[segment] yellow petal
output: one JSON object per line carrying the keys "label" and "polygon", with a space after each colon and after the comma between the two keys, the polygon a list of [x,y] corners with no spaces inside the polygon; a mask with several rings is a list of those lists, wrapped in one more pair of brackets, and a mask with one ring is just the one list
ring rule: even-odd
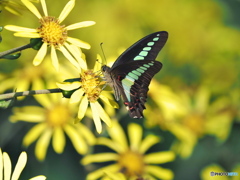
{"label": "yellow petal", "polygon": [[81,82],[63,82],[61,83],[56,83],[56,84],[60,89],[64,90],[69,91],[79,88],[81,86]]}
{"label": "yellow petal", "polygon": [[70,0],[66,5],[62,11],[58,19],[59,19],[59,23],[61,23],[68,15],[71,11],[75,5],[75,0]]}
{"label": "yellow petal", "polygon": [[67,26],[66,28],[67,30],[71,30],[85,27],[91,26],[97,23],[93,21],[84,21],[82,22],[77,23]]}
{"label": "yellow petal", "polygon": [[72,94],[70,99],[70,103],[76,103],[80,101],[84,93],[85,92],[81,89],[77,90]]}
{"label": "yellow petal", "polygon": [[27,162],[27,156],[26,152],[22,152],[20,155],[16,165],[13,173],[12,176],[11,180],[18,180],[22,171],[24,168]]}
{"label": "yellow petal", "polygon": [[175,124],[171,124],[169,127],[170,132],[174,134],[177,138],[178,140],[179,138],[179,143],[174,145],[172,148],[176,150],[182,157],[186,157],[190,156],[196,143],[197,143],[197,137],[187,128],[183,126],[179,125]]}
{"label": "yellow petal", "polygon": [[53,105],[53,103],[49,97],[49,95],[47,94],[42,94],[39,96],[35,96],[35,99],[46,109],[50,109]]}
{"label": "yellow petal", "polygon": [[110,118],[106,112],[104,110],[100,104],[96,101],[95,104],[95,108],[96,106],[99,115],[102,120],[110,127],[112,126],[112,122]]}
{"label": "yellow petal", "polygon": [[95,163],[111,161],[117,161],[119,157],[119,155],[115,153],[100,153],[98,154],[88,155],[83,158],[81,162],[84,165],[90,164],[91,163]]}
{"label": "yellow petal", "polygon": [[84,140],[79,132],[73,127],[69,125],[65,125],[64,128],[64,129],[66,133],[69,137],[72,143],[76,150],[79,154],[85,154],[87,152],[88,148],[85,141]]}
{"label": "yellow petal", "polygon": [[196,94],[195,99],[195,103],[196,109],[200,114],[204,114],[208,108],[210,99],[210,94],[209,90],[205,87],[201,87]]}
{"label": "yellow petal", "polygon": [[25,136],[23,140],[23,144],[24,146],[28,146],[39,137],[42,132],[46,129],[46,124],[44,123],[40,123],[42,124],[38,124],[36,125],[30,130],[28,132]]}
{"label": "yellow petal", "polygon": [[119,106],[115,101],[110,99],[106,97],[102,94],[101,93],[99,97],[107,104],[114,108],[119,108]]}
{"label": "yellow petal", "polygon": [[85,61],[81,58],[81,52],[77,46],[73,45],[69,45],[69,44],[65,42],[64,44],[74,57],[78,62],[80,67],[84,69],[85,70],[87,70],[87,65]]}
{"label": "yellow petal", "polygon": [[[20,81],[15,82],[15,89],[17,89],[19,91],[25,91],[29,89],[30,85],[30,84],[29,80],[25,79],[23,79]],[[21,100],[21,97],[20,98]]]}
{"label": "yellow petal", "polygon": [[49,145],[52,133],[52,129],[48,128],[46,129],[45,130],[45,131],[40,137],[36,144],[35,151],[36,157],[39,158],[37,159],[41,161],[45,159],[46,154],[48,145]]}
{"label": "yellow petal", "polygon": [[66,47],[60,46],[60,50],[63,54],[70,62],[71,63],[78,69],[80,69],[78,62],[74,59],[70,53],[64,48]]}
{"label": "yellow petal", "polygon": [[30,84],[29,80],[25,79],[21,79],[21,81],[19,81],[15,82],[15,86],[18,91],[25,91],[29,89],[30,85]]}
{"label": "yellow petal", "polygon": [[139,148],[139,152],[142,154],[146,154],[144,153],[151,147],[160,141],[160,138],[156,136],[152,135],[148,135],[142,142]]}
{"label": "yellow petal", "polygon": [[54,67],[58,72],[59,70],[59,65],[58,58],[56,52],[56,51],[53,45],[51,47],[51,55],[52,63]]}
{"label": "yellow petal", "polygon": [[46,4],[45,0],[40,0],[44,14],[44,16],[48,16],[48,13]]}
{"label": "yellow petal", "polygon": [[[75,45],[66,43],[69,47],[70,45],[70,47],[72,50],[70,51],[74,51],[73,55],[74,54],[77,56],[82,57],[84,55],[81,50],[80,48]],[[83,60],[85,61],[85,59]],[[85,62],[85,63],[86,63],[87,62]]]}
{"label": "yellow petal", "polygon": [[90,44],[87,43],[83,41],[76,38],[68,37],[67,36],[67,41],[81,48],[88,49],[92,48],[91,47]]}
{"label": "yellow petal", "polygon": [[110,139],[102,137],[99,137],[97,140],[97,144],[99,145],[103,145],[108,147],[113,150],[119,153],[120,154],[124,152],[125,152],[125,151],[124,147],[123,149],[121,145],[114,142]]}
{"label": "yellow petal", "polygon": [[92,111],[93,118],[96,129],[99,134],[102,132],[102,126],[100,118],[98,112],[98,110],[95,103],[90,102],[90,106]]}
{"label": "yellow petal", "polygon": [[112,127],[110,128],[108,128],[108,132],[113,141],[117,144],[121,144],[120,145],[125,151],[128,150],[128,145],[126,137],[124,132],[120,125],[117,121],[112,121]]}
{"label": "yellow petal", "polygon": [[26,0],[21,0],[24,5],[36,16],[38,17],[38,19],[42,18],[42,17],[38,10],[37,9],[30,1]]}
{"label": "yellow petal", "polygon": [[98,179],[103,176],[106,175],[105,172],[118,172],[120,171],[120,167],[116,164],[112,164],[114,165],[109,165],[99,169],[88,174],[86,180],[94,180]]}
{"label": "yellow petal", "polygon": [[45,176],[41,175],[28,179],[31,180],[45,180],[47,178]]}
{"label": "yellow petal", "polygon": [[4,27],[4,28],[10,31],[19,32],[33,32],[37,33],[37,30],[35,29],[18,26],[12,25],[7,25],[5,26]]}
{"label": "yellow petal", "polygon": [[63,152],[66,142],[64,133],[61,127],[55,127],[54,132],[53,130],[53,135],[52,144],[55,151],[55,152],[59,153],[59,154]]}
{"label": "yellow petal", "polygon": [[84,138],[88,143],[88,144],[92,145],[95,144],[96,140],[95,136],[94,135],[90,130],[89,128],[88,128],[84,125],[80,123],[79,122],[76,126],[76,127],[81,133]]}
{"label": "yellow petal", "polygon": [[142,138],[142,129],[140,125],[133,123],[131,123],[128,127],[128,133],[130,142],[130,146],[131,150],[135,150],[134,151],[139,149],[141,140]]}
{"label": "yellow petal", "polygon": [[102,63],[102,59],[100,55],[98,53],[97,56],[93,71],[93,72],[97,72],[97,71],[101,70],[103,64]]}
{"label": "yellow petal", "polygon": [[46,55],[47,51],[47,44],[45,43],[44,42],[38,52],[33,61],[33,65],[36,66],[38,66],[43,60]]}
{"label": "yellow petal", "polygon": [[40,38],[40,37],[39,33],[31,32],[17,32],[13,34],[15,35],[14,36],[20,37],[35,38]]}
{"label": "yellow petal", "polygon": [[81,120],[85,115],[86,111],[88,107],[88,100],[87,96],[84,96],[81,101],[78,112],[78,118]]}
{"label": "yellow petal", "polygon": [[[4,9],[5,9],[11,13],[16,15],[21,16],[21,13],[18,12],[16,8],[16,10],[8,6],[5,6]],[[9,3],[10,3],[10,2],[9,1]]]}
{"label": "yellow petal", "polygon": [[43,75],[40,75],[36,77],[31,81],[33,81],[32,85],[32,89],[40,89],[38,90],[42,89],[45,89],[46,85],[46,82],[44,82],[41,76]]}
{"label": "yellow petal", "polygon": [[151,166],[149,165],[145,167],[145,171],[150,174],[151,174],[160,179],[174,179],[174,175],[172,171],[168,169],[163,168],[156,166]]}
{"label": "yellow petal", "polygon": [[161,151],[163,152],[151,153],[144,156],[144,162],[148,164],[160,164],[172,161],[175,159],[175,154],[171,151],[164,151],[166,152]]}
{"label": "yellow petal", "polygon": [[10,180],[10,179],[12,168],[11,162],[9,156],[6,152],[3,152],[3,164],[4,170],[3,168],[4,172],[4,178],[2,179],[6,180]]}
{"label": "yellow petal", "polygon": [[[108,180],[126,180],[126,177],[121,173],[111,172],[109,171],[105,171],[105,173],[107,177]],[[136,178],[134,179],[136,180]]]}
{"label": "yellow petal", "polygon": [[34,122],[41,122],[45,120],[45,110],[43,108],[34,106],[24,106],[26,107],[19,108],[15,108],[13,109],[14,113],[15,114],[11,116],[10,119],[13,122],[19,121]]}
{"label": "yellow petal", "polygon": [[8,89],[16,89],[17,85],[16,87],[14,87],[14,83],[16,85],[17,84],[16,81],[16,77],[10,78],[11,77],[7,78],[1,78],[4,79],[4,86],[0,86],[0,92],[3,92],[7,90]]}

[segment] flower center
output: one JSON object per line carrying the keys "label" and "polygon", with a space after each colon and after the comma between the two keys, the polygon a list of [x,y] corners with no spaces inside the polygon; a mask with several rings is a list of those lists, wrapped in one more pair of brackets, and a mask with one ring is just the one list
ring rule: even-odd
{"label": "flower center", "polygon": [[59,23],[59,20],[56,18],[48,16],[41,18],[40,21],[41,26],[37,29],[40,35],[40,36],[43,40],[43,42],[49,44],[47,45],[52,45],[56,48],[59,48],[59,46],[63,45],[67,38],[67,30],[63,24],[62,27]]}
{"label": "flower center", "polygon": [[54,127],[62,126],[63,125],[67,123],[68,122],[71,115],[70,112],[66,106],[62,105],[57,105],[51,109],[47,111],[47,119],[49,126]]}
{"label": "flower center", "polygon": [[203,133],[204,129],[204,121],[202,116],[198,114],[194,113],[195,114],[191,114],[188,116],[183,120],[183,124],[187,127],[199,137],[201,137]]}
{"label": "flower center", "polygon": [[100,86],[106,83],[104,81],[100,81],[100,78],[91,70],[85,70],[87,71],[83,71],[81,74],[82,88],[87,96],[89,101],[91,102],[95,102],[98,99],[101,92],[101,88],[98,86]]}
{"label": "flower center", "polygon": [[138,176],[143,174],[144,168],[145,163],[144,165],[143,157],[140,153],[129,150],[129,151],[126,152],[120,155],[118,162],[118,163],[122,169],[123,173],[130,177],[133,176]]}

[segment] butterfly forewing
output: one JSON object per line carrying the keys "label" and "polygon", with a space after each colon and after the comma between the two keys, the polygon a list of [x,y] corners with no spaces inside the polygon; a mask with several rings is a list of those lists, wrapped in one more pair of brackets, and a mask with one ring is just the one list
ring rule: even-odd
{"label": "butterfly forewing", "polygon": [[119,56],[113,65],[112,68],[116,67],[121,64],[124,64],[130,61],[141,60],[155,60],[160,50],[162,49],[166,42],[168,37],[168,33],[165,31],[159,31],[161,32],[156,32],[149,35],[141,39],[128,48],[128,49]]}

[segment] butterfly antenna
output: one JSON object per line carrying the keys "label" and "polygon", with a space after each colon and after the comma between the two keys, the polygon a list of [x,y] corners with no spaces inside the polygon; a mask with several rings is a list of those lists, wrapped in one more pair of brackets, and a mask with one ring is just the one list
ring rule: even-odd
{"label": "butterfly antenna", "polygon": [[103,56],[105,63],[106,65],[107,63],[107,62],[105,54],[103,48],[103,43],[104,42],[100,43],[100,45]]}

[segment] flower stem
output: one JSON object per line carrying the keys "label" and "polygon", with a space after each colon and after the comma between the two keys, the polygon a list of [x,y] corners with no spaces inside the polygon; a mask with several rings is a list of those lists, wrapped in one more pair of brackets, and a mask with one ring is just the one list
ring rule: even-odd
{"label": "flower stem", "polygon": [[20,96],[30,96],[40,94],[58,93],[60,93],[63,91],[59,88],[54,88],[56,89],[51,89],[37,90],[25,91],[21,92],[17,92],[2,94],[0,96],[0,100],[8,99]]}
{"label": "flower stem", "polygon": [[28,43],[30,44],[25,45],[15,48],[2,52],[0,52],[0,59],[5,56],[19,51],[33,47],[32,46],[32,44]]}

